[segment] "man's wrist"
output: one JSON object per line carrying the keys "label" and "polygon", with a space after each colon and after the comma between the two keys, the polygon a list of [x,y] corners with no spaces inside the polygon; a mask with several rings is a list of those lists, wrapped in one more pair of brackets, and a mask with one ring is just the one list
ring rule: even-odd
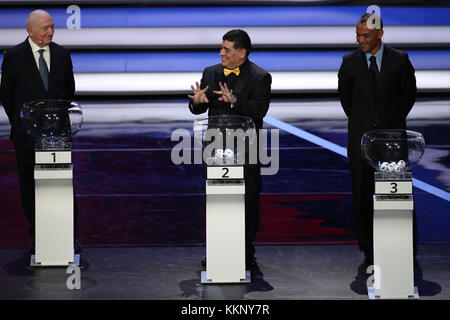
{"label": "man's wrist", "polygon": [[231,106],[232,109],[235,105],[237,101],[237,97],[233,96],[232,97],[232,98],[230,102]]}

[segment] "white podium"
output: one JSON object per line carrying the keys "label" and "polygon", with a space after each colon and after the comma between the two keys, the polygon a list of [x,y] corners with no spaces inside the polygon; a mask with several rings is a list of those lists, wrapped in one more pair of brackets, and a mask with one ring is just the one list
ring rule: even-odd
{"label": "white podium", "polygon": [[425,150],[425,141],[421,133],[402,129],[384,129],[369,131],[364,133],[361,140],[361,150],[363,156],[370,166],[376,170],[374,177],[375,182],[373,222],[374,272],[374,282],[372,288],[368,283],[368,291],[369,299],[419,299],[418,292],[414,285],[413,220],[413,212],[414,208],[412,178],[411,168],[419,162]]}
{"label": "white podium", "polygon": [[368,291],[370,299],[400,299],[419,298],[417,289],[414,285],[413,227],[413,210],[412,179],[411,172],[395,173],[375,172],[375,181],[374,209],[373,226],[374,258],[374,285]]}
{"label": "white podium", "polygon": [[245,193],[244,170],[244,166],[206,166],[206,253],[206,271],[202,271],[201,276],[201,283],[205,284],[220,283],[250,283],[250,271],[246,271],[245,254]]}
{"label": "white podium", "polygon": [[71,162],[71,150],[36,150],[36,162],[34,174],[35,178],[35,255],[31,256],[30,266],[36,267],[43,266],[58,266],[79,265],[79,255],[74,253],[74,214],[73,169]]}
{"label": "white podium", "polygon": [[257,155],[251,147],[256,145],[256,132],[254,123],[251,118],[234,115],[219,115],[195,120],[193,128],[195,139],[202,147],[202,161],[206,169],[206,271],[201,272],[201,283],[205,284],[218,283],[250,283],[250,272],[246,270],[245,204],[245,192],[244,165],[250,162],[251,155]]}
{"label": "white podium", "polygon": [[81,127],[83,118],[80,105],[74,101],[58,99],[46,99],[42,100],[28,101],[22,105],[20,117],[21,125],[29,135],[33,137],[36,142],[35,151],[35,167],[34,171],[35,187],[35,254],[31,256],[30,266],[34,267],[45,266],[65,266],[73,264],[79,265],[79,255],[74,255],[74,211],[73,172],[71,154],[72,147],[71,140]]}

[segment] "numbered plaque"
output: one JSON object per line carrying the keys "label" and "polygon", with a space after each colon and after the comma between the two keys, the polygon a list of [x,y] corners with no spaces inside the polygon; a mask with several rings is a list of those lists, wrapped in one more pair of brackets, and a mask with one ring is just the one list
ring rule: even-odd
{"label": "numbered plaque", "polygon": [[38,151],[40,152],[36,152],[36,164],[64,164],[71,163],[71,151]]}
{"label": "numbered plaque", "polygon": [[241,166],[226,167],[214,166],[208,166],[207,169],[207,179],[243,179],[244,177],[244,168]]}
{"label": "numbered plaque", "polygon": [[395,195],[412,194],[412,181],[376,181],[375,184],[375,194],[391,195]]}

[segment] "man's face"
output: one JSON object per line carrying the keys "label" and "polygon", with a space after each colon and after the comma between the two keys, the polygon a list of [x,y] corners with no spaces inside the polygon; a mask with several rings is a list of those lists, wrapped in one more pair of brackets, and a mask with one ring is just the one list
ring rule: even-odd
{"label": "man's face", "polygon": [[237,67],[242,64],[245,60],[246,56],[246,49],[242,49],[236,50],[234,47],[234,43],[226,40],[225,39],[222,43],[221,49],[220,51],[220,55],[222,59],[222,66],[228,69],[233,69]]}
{"label": "man's face", "polygon": [[40,47],[44,47],[52,42],[53,34],[54,36],[54,23],[50,15],[37,15],[33,21],[33,22],[27,29],[31,40],[35,43]]}
{"label": "man's face", "polygon": [[383,34],[383,30],[377,29],[370,29],[367,27],[367,23],[362,23],[358,22],[356,28],[356,39],[360,47],[361,51],[366,52],[377,53],[372,51],[377,47],[381,46],[381,38]]}

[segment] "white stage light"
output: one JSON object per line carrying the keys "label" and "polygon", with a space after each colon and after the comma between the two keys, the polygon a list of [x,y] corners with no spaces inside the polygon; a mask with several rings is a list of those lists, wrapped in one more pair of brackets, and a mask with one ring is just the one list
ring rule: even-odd
{"label": "white stage light", "polygon": [[[69,47],[113,48],[121,47],[134,48],[215,47],[219,48],[222,37],[231,27],[148,27],[146,28],[89,28],[73,29],[57,28],[53,40],[61,45]],[[346,47],[354,45],[356,40],[355,26],[291,26],[287,27],[269,26],[254,27],[236,26],[232,28],[241,28],[247,31],[252,40],[254,47],[266,46],[271,47]],[[436,45],[450,43],[450,26],[386,26],[383,38],[386,43],[399,45],[406,44],[413,46]],[[4,47],[13,46],[24,41],[27,35],[25,28],[1,28],[0,33],[0,46]]]}

